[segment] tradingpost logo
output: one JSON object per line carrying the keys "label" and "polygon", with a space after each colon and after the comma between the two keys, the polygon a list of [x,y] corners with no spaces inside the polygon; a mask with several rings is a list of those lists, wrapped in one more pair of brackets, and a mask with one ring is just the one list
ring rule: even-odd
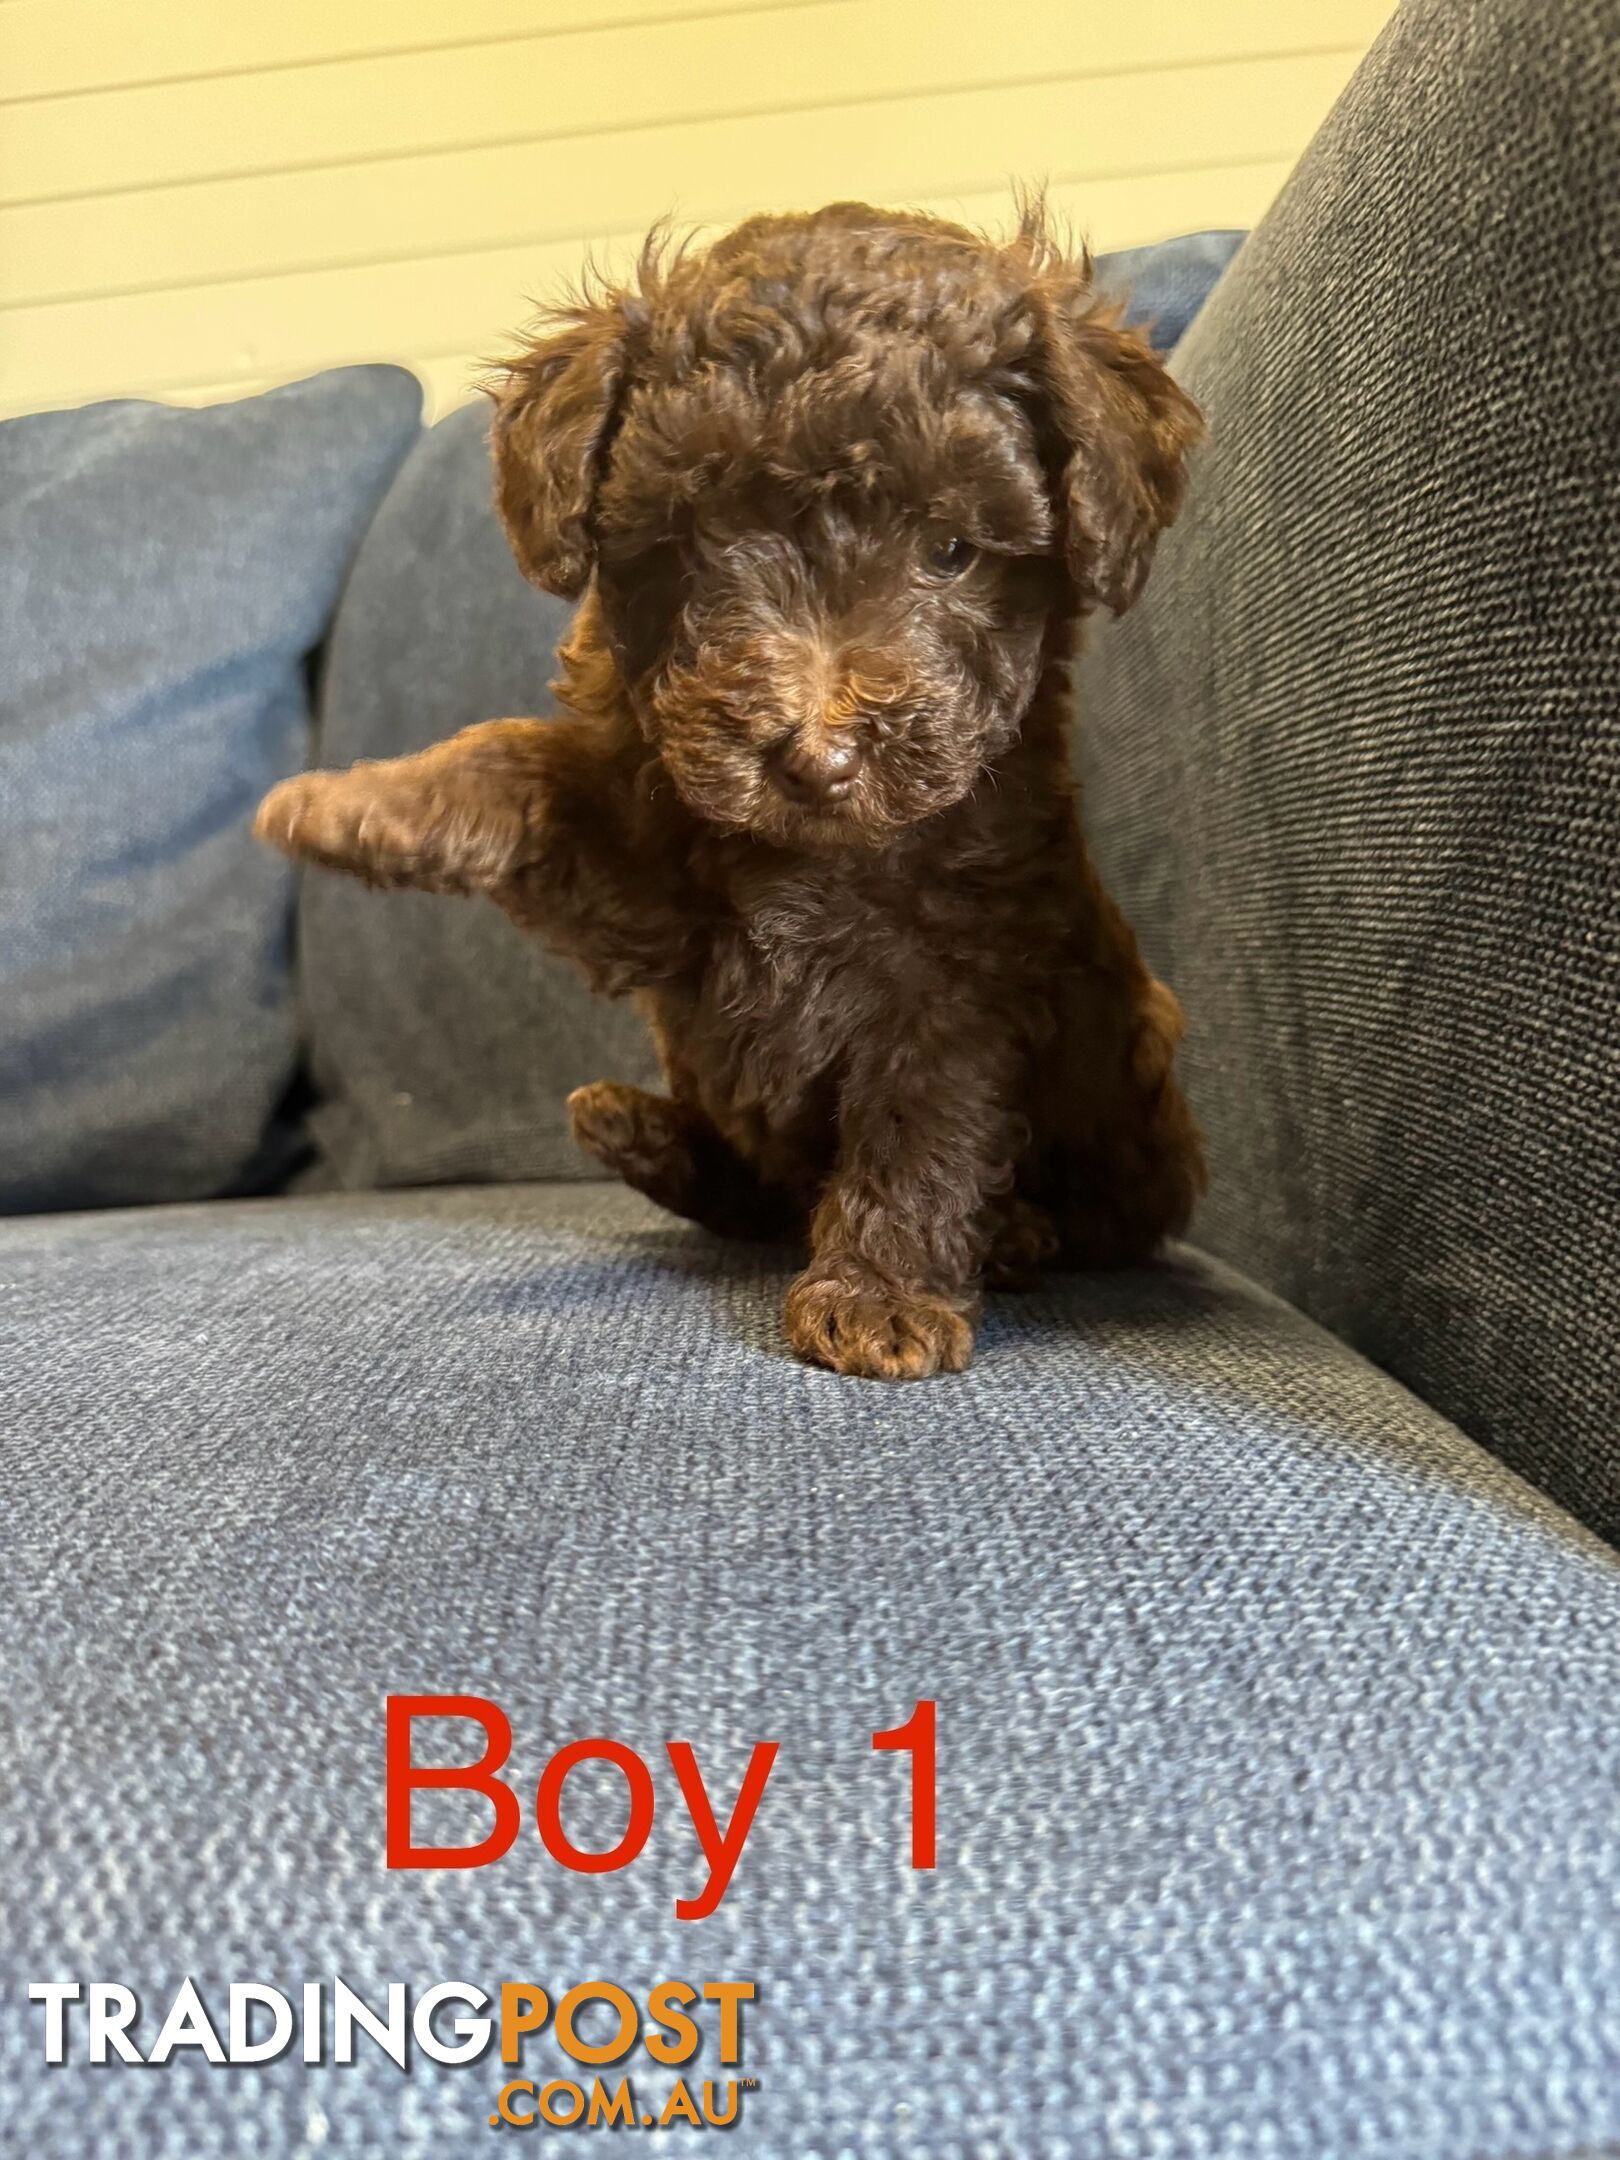
{"label": "tradingpost logo", "polygon": [[306,2066],[349,2065],[369,2046],[408,2071],[413,2051],[439,2065],[476,2066],[498,2046],[501,2075],[486,2120],[495,2129],[591,2127],[652,2130],[677,2124],[718,2130],[735,2127],[756,2081],[743,2073],[746,2006],[756,1999],[752,1980],[665,1980],[638,1994],[606,1980],[586,1980],[554,1993],[534,1982],[506,1981],[489,1992],[462,1982],[441,1982],[415,1992],[404,1982],[389,1983],[369,2001],[341,1979],[307,1982],[291,1992],[255,1980],[232,1982],[209,2003],[188,1977],[156,2021],[144,2012],[133,1988],[117,1982],[34,1982],[27,1996],[42,2009],[47,2064],[160,2066],[191,2050],[214,2066],[263,2065],[297,2051]]}

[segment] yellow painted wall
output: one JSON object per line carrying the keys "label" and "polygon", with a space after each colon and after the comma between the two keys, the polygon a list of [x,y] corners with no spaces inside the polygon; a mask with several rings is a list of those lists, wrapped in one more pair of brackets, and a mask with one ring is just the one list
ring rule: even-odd
{"label": "yellow painted wall", "polygon": [[926,205],[981,223],[1004,216],[1010,176],[1049,176],[1053,196],[1099,249],[1257,219],[1392,8],[1393,0],[0,0],[0,414],[124,394],[191,400],[227,395],[345,361],[388,357],[415,365],[440,411],[465,395],[469,373],[592,248],[614,260],[663,211],[700,224],[847,195]]}

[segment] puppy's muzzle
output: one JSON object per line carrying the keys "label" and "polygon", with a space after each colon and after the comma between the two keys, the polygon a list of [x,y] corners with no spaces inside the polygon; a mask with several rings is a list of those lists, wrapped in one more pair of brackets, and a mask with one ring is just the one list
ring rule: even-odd
{"label": "puppy's muzzle", "polygon": [[781,793],[798,807],[821,810],[839,803],[851,793],[865,756],[865,741],[855,729],[846,728],[815,738],[796,733],[777,749],[771,761],[771,777]]}

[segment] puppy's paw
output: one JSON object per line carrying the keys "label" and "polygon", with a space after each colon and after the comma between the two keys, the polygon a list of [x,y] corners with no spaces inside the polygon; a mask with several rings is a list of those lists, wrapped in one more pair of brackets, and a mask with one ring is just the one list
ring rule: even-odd
{"label": "puppy's paw", "polygon": [[984,1266],[985,1286],[997,1291],[1019,1291],[1035,1287],[1042,1270],[1054,1263],[1061,1243],[1054,1219],[1046,1209],[1017,1196],[999,1204],[989,1224],[989,1244]]}
{"label": "puppy's paw", "polygon": [[960,1372],[970,1363],[973,1339],[972,1325],[959,1309],[942,1298],[895,1290],[880,1280],[844,1269],[828,1270],[813,1266],[797,1279],[788,1292],[784,1317],[789,1344],[800,1357],[840,1374],[893,1381],[923,1378],[939,1372]]}
{"label": "puppy's paw", "polygon": [[308,771],[281,783],[263,799],[255,820],[255,836],[291,856],[350,873],[376,886],[409,886],[449,894],[494,893],[513,873],[537,858],[544,815],[546,722],[499,721],[481,724],[427,750],[397,759],[361,762],[345,771]]}
{"label": "puppy's paw", "polygon": [[254,837],[292,857],[353,874],[378,885],[413,882],[420,869],[419,833],[371,778],[381,767],[362,765],[345,772],[306,771],[280,783],[262,800],[254,821]]}
{"label": "puppy's paw", "polygon": [[642,1191],[667,1183],[693,1184],[695,1176],[687,1124],[676,1104],[632,1086],[611,1082],[597,1082],[575,1089],[566,1100],[572,1134],[577,1144],[606,1167]]}

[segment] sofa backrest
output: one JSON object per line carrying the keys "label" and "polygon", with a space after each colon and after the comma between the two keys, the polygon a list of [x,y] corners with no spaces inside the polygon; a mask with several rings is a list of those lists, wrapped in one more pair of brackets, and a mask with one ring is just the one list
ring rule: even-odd
{"label": "sofa backrest", "polygon": [[1179,351],[1175,371],[1207,410],[1212,439],[1138,611],[1098,634],[1078,677],[1080,760],[1090,826],[1107,876],[1190,1015],[1185,1069],[1210,1142],[1214,1183],[1193,1235],[1309,1310],[1610,1537],[1620,1536],[1620,1331],[1616,1311],[1620,1163],[1620,498],[1613,484],[1620,292],[1612,267],[1620,173],[1612,0],[1406,0],[1265,223],[1252,235]]}

